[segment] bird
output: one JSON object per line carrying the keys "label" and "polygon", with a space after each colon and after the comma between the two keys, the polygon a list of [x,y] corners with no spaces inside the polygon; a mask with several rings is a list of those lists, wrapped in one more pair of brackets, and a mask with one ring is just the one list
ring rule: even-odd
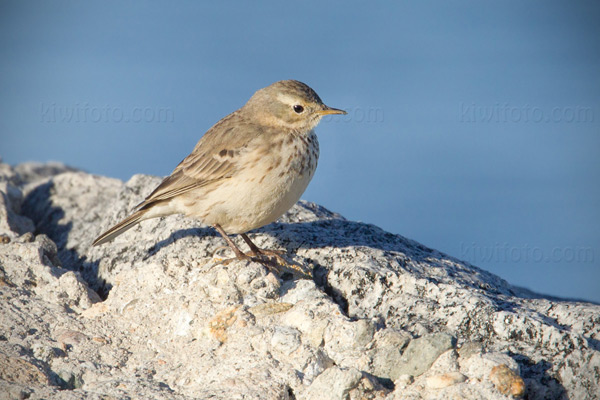
{"label": "bird", "polygon": [[[319,154],[319,144],[314,129],[325,115],[348,114],[343,110],[326,106],[312,88],[298,80],[282,80],[260,89],[240,108],[220,120],[202,136],[190,154],[135,208],[133,213],[97,237],[91,245],[96,246],[108,242],[144,220],[177,214],[195,218],[205,225],[212,226],[224,239],[235,255],[235,259],[252,259],[263,257],[276,257],[281,260],[280,251],[259,248],[247,237],[247,232],[274,222],[294,205],[305,191],[316,170]],[[234,242],[229,235],[239,234],[251,250],[245,254]]]}

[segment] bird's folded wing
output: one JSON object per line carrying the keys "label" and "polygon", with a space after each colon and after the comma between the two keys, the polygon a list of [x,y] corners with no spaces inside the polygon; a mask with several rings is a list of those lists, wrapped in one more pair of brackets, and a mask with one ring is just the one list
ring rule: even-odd
{"label": "bird's folded wing", "polygon": [[193,151],[178,165],[170,176],[166,177],[156,189],[140,204],[136,208],[146,207],[156,202],[167,200],[184,193],[231,177],[235,174],[240,163],[239,158],[255,135],[239,135],[239,129],[249,129],[243,124],[230,124],[235,113],[223,119],[209,130],[198,143]]}
{"label": "bird's folded wing", "polygon": [[231,177],[236,168],[236,163],[230,160],[226,161],[218,160],[209,156],[192,154],[182,161],[190,164],[186,167],[177,169],[169,176],[164,179],[161,183],[138,207],[143,207],[156,202],[170,199],[181,194],[217,181]]}

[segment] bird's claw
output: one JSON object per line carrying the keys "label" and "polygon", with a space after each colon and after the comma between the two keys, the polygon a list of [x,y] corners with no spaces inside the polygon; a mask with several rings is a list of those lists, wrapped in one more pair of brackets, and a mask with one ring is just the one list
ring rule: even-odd
{"label": "bird's claw", "polygon": [[259,253],[253,252],[244,253],[228,259],[218,259],[216,264],[227,265],[234,261],[248,261],[260,263],[270,271],[278,275],[288,272],[299,278],[313,279],[312,271],[298,264],[289,262],[281,255],[286,253],[282,251],[262,250]]}

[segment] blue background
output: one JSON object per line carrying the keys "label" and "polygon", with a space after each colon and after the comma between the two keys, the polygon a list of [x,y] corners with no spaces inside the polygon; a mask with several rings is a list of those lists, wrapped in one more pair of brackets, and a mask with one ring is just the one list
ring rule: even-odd
{"label": "blue background", "polygon": [[375,224],[485,268],[514,283],[542,293],[600,301],[600,6],[598,2],[519,1],[485,2],[305,2],[165,2],[143,1],[51,2],[3,1],[0,5],[0,154],[6,163],[58,160],[93,173],[125,179],[136,173],[167,175],[214,122],[242,105],[258,89],[280,79],[298,79],[312,86],[328,105],[349,110],[347,117],[329,118],[318,127],[322,155],[316,175],[304,196],[350,218]]}

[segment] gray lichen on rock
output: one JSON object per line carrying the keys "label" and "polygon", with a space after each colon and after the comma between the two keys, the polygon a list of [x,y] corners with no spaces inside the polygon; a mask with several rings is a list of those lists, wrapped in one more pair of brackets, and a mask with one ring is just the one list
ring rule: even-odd
{"label": "gray lichen on rock", "polygon": [[260,247],[285,249],[293,261],[313,268],[314,280],[279,276],[256,262],[217,263],[212,254],[225,243],[212,229],[180,216],[146,221],[106,245],[90,248],[93,237],[128,213],[161,179],[138,174],[126,183],[57,165],[23,164],[15,167],[0,165],[0,259],[0,398],[42,398],[71,399],[131,398],[191,399],[198,398],[329,399],[381,398],[394,399],[444,398],[505,399],[506,395],[526,395],[528,399],[563,398],[597,398],[600,391],[600,307],[589,303],[553,300],[519,290],[490,273],[372,225],[350,221],[315,204],[301,201],[277,222],[250,234]]}

